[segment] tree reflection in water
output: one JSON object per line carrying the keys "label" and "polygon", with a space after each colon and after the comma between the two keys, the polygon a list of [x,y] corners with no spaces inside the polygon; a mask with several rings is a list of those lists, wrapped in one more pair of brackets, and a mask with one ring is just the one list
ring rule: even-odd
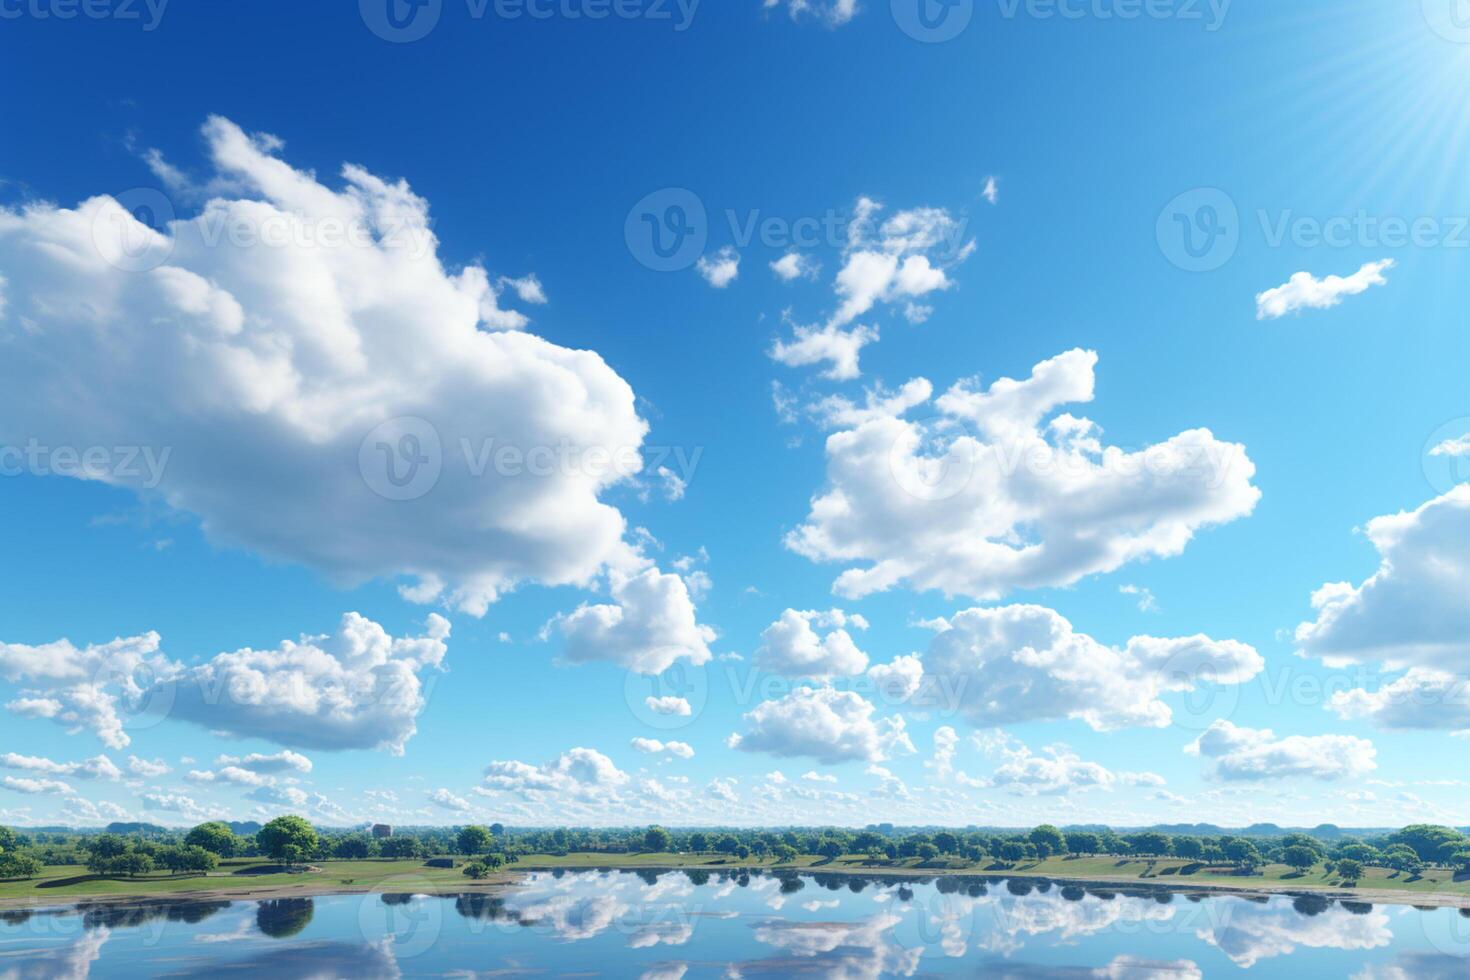
{"label": "tree reflection in water", "polygon": [[314,913],[314,901],[310,898],[289,898],[260,901],[256,911],[256,925],[263,934],[273,939],[284,939],[294,937],[303,931],[312,920]]}

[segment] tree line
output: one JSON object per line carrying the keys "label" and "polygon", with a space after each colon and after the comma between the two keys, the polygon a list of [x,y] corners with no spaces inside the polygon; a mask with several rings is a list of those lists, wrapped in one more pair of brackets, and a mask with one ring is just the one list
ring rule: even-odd
{"label": "tree line", "polygon": [[46,864],[83,864],[95,874],[133,876],[164,869],[173,874],[208,873],[223,859],[267,857],[290,867],[324,860],[425,859],[454,854],[468,858],[465,874],[481,878],[527,855],[585,853],[690,853],[789,863],[806,854],[832,860],[845,855],[859,855],[873,863],[959,861],[972,865],[988,861],[1010,866],[1055,857],[1111,856],[1155,859],[1168,858],[1251,871],[1265,864],[1284,864],[1303,873],[1321,864],[1346,880],[1356,880],[1366,867],[1381,867],[1413,875],[1435,866],[1470,873],[1470,837],[1451,827],[1421,824],[1367,839],[1344,837],[1328,842],[1301,832],[1272,837],[1170,835],[1153,830],[1120,834],[1110,829],[1064,830],[1048,823],[1025,831],[933,830],[900,831],[885,825],[861,830],[841,828],[750,829],[582,828],[508,829],[500,824],[418,829],[379,839],[360,831],[326,833],[299,816],[280,816],[252,835],[238,835],[224,822],[212,821],[163,838],[111,833],[27,836],[0,826],[0,878],[34,878]]}

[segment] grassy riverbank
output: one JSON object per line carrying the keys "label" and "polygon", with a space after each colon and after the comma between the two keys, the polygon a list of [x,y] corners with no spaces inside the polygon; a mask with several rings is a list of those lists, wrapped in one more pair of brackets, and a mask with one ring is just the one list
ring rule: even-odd
{"label": "grassy riverbank", "polygon": [[504,872],[478,883],[464,876],[461,868],[429,868],[420,860],[332,860],[293,873],[264,861],[229,860],[208,875],[179,876],[157,873],[131,878],[102,878],[75,866],[48,866],[37,879],[0,882],[0,905],[57,905],[83,900],[133,898],[253,898],[382,892],[454,893],[504,885],[520,872],[562,868],[688,869],[714,872],[743,869],[886,875],[962,874],[1071,880],[1097,886],[1160,886],[1180,889],[1295,892],[1320,891],[1382,903],[1470,906],[1470,878],[1435,869],[1418,876],[1369,867],[1354,885],[1317,867],[1301,875],[1285,865],[1267,865],[1248,875],[1174,858],[1058,857],[1009,865],[987,860],[972,865],[959,861],[921,862],[917,859],[875,863],[858,854],[831,859],[805,855],[787,864],[710,854],[638,853],[633,854],[575,853],[562,856],[534,855],[525,857]]}

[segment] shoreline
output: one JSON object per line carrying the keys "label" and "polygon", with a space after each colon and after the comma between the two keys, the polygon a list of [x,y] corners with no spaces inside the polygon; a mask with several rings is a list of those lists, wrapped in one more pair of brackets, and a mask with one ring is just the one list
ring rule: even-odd
{"label": "shoreline", "polygon": [[648,871],[663,872],[696,870],[739,871],[873,878],[929,878],[950,877],[998,882],[1014,879],[1028,879],[1122,894],[1131,891],[1161,891],[1184,895],[1207,893],[1249,898],[1294,897],[1315,897],[1377,905],[1392,905],[1426,909],[1450,908],[1470,909],[1470,894],[1436,893],[1405,893],[1384,889],[1351,889],[1268,883],[1245,885],[1217,882],[1183,884],[1138,878],[1097,876],[1065,876],[1048,873],[950,869],[899,868],[827,869],[811,866],[790,869],[761,866],[730,865],[712,869],[673,865],[590,865],[568,868],[564,866],[524,866],[524,871]]}
{"label": "shoreline", "polygon": [[375,894],[422,894],[442,896],[501,890],[518,885],[526,876],[522,872],[499,874],[479,881],[466,879],[463,883],[412,882],[404,880],[401,887],[385,887],[383,882],[354,885],[324,882],[314,882],[292,885],[239,886],[162,892],[110,893],[91,895],[77,895],[60,899],[33,897],[0,897],[0,912],[21,910],[33,912],[72,909],[82,906],[152,904],[219,901],[259,901],[286,898],[313,898]]}
{"label": "shoreline", "polygon": [[1088,875],[1070,876],[1024,871],[994,871],[961,869],[780,867],[735,864],[714,866],[666,865],[589,865],[522,864],[513,871],[504,871],[480,881],[451,882],[416,880],[412,873],[404,873],[399,881],[382,881],[353,885],[327,881],[290,884],[224,886],[163,892],[140,890],[129,894],[109,893],[51,898],[38,896],[0,897],[0,912],[18,910],[37,912],[100,905],[216,901],[259,901],[277,899],[412,893],[439,896],[495,892],[518,886],[531,872],[653,872],[657,873],[703,871],[721,874],[751,872],[763,874],[853,877],[875,879],[931,879],[951,877],[996,883],[1013,879],[1027,879],[1114,893],[1158,892],[1201,897],[1232,896],[1247,899],[1314,897],[1335,901],[1429,909],[1449,908],[1470,909],[1470,894],[1430,892],[1408,894],[1388,889],[1351,889],[1277,883],[1236,884],[1210,881],[1186,884],[1133,877]]}

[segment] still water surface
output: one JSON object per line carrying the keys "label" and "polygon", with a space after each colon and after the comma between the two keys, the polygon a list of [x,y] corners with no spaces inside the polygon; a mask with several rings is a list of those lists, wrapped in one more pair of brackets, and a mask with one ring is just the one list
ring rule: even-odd
{"label": "still water surface", "polygon": [[1352,977],[1370,980],[1470,977],[1470,919],[1456,912],[1286,897],[1260,901],[1228,896],[1095,889],[1038,881],[952,878],[916,880],[730,873],[570,872],[532,874],[522,887],[444,897],[417,895],[408,877],[401,890],[370,895],[226,902],[156,902],[0,912],[0,980],[96,977],[475,977],[583,975],[642,978],[798,976],[856,978],[896,976],[1078,977],[1185,980],[1202,977]]}

